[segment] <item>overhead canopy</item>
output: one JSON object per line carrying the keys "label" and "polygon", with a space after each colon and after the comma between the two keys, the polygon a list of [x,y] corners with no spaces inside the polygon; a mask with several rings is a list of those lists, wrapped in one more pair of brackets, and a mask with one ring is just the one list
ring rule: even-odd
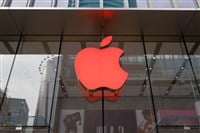
{"label": "overhead canopy", "polygon": [[1,8],[0,13],[0,35],[7,35],[20,34],[21,32],[26,35],[60,35],[62,32],[64,35],[81,36],[98,36],[103,34],[106,35],[118,35],[122,36],[131,35],[142,35],[140,34],[149,35],[179,35],[182,33],[186,35],[200,35],[200,12],[197,10],[157,10],[144,10],[134,9],[130,10],[114,9],[107,10],[95,9],[58,9],[46,8],[48,9],[31,8],[19,9]]}

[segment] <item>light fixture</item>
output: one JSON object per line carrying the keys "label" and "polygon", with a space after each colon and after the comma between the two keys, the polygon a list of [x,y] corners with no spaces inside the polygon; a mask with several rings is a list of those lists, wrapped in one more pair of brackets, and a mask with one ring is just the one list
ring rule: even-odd
{"label": "light fixture", "polygon": [[184,70],[184,67],[181,67],[181,70]]}
{"label": "light fixture", "polygon": [[19,130],[18,131],[23,129],[21,128],[23,127],[16,127],[15,130]]}

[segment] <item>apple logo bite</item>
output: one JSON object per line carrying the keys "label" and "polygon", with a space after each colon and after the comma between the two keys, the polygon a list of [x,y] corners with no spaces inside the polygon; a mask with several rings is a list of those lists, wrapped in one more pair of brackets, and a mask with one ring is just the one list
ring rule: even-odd
{"label": "apple logo bite", "polygon": [[82,50],[76,55],[74,63],[75,70],[77,77],[79,81],[84,87],[85,88],[90,91],[95,91],[99,89],[104,88],[108,89],[112,91],[117,91],[122,87],[126,80],[128,76],[128,73],[121,68],[119,60],[122,55],[125,52],[121,49],[116,47],[108,47],[112,40],[112,36],[108,36],[103,39],[100,44],[100,49],[94,48],[92,47],[86,48]]}

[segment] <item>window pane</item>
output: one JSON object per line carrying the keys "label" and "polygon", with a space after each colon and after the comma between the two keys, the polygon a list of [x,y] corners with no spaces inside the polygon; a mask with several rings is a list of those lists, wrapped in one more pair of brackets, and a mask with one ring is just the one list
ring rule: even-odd
{"label": "window pane", "polygon": [[[102,106],[101,99],[96,101],[92,101],[92,99],[88,99],[89,95],[85,93],[85,89],[83,89],[80,83],[77,79],[77,77],[74,68],[74,61],[75,57],[80,50],[86,46],[86,44],[84,41],[80,42],[68,42],[64,40],[62,44],[62,49],[61,53],[62,57],[61,69],[60,84],[60,94],[58,100],[59,105],[57,109],[58,111],[58,116],[57,127],[59,127],[55,130],[60,133],[65,131],[67,130],[70,132],[74,132],[74,131],[77,126],[77,133],[91,133],[96,132],[97,128],[95,124],[92,124],[97,122],[92,120],[94,120],[98,119],[97,124],[101,124],[97,126],[102,126]],[[92,44],[98,44],[99,42],[97,43],[89,43]],[[92,123],[90,122],[93,121]]]}
{"label": "window pane", "polygon": [[148,5],[147,0],[137,0],[136,4],[138,8],[148,8]]}
{"label": "window pane", "polygon": [[52,3],[52,0],[36,0],[34,4],[34,7],[51,7]]}
{"label": "window pane", "polygon": [[7,84],[9,79],[9,75],[12,69],[12,66],[14,59],[17,46],[19,37],[18,38],[17,36],[13,38],[13,40],[8,39],[4,38],[0,39],[0,102],[3,102],[0,113],[0,123],[3,123],[1,124],[8,122],[7,116],[8,118],[9,114],[9,111],[13,109],[9,106],[9,101],[7,97],[5,95],[4,102],[2,101],[3,99],[3,94],[4,94],[7,87]]}
{"label": "window pane", "polygon": [[68,2],[68,6],[71,7],[76,7],[77,1],[75,0],[69,0]]}
{"label": "window pane", "polygon": [[57,3],[57,7],[68,7],[68,1],[66,0],[58,0]]}
{"label": "window pane", "polygon": [[27,0],[12,0],[11,7],[26,7],[27,5]]}
{"label": "window pane", "polygon": [[[123,132],[125,129],[125,132],[144,132],[143,127],[146,120],[145,121],[146,116],[143,114],[154,117],[153,116],[152,104],[150,98],[151,96],[149,90],[149,84],[147,76],[145,70],[146,65],[145,60],[143,46],[141,42],[129,42],[123,41],[125,42],[114,42],[109,46],[112,47],[116,47],[121,48],[124,50],[124,54],[125,55],[121,56],[120,62],[122,67],[124,71],[128,72],[128,76],[127,80],[123,86],[123,87],[119,89],[119,95],[111,93],[107,99],[105,101],[105,119],[106,117],[105,123],[106,127],[110,127],[111,126],[114,130],[118,129],[118,130]],[[149,126],[150,127],[149,132],[153,131],[155,128],[155,123],[152,118],[153,123],[152,121]],[[144,89],[144,85],[145,87],[147,89]]]}
{"label": "window pane", "polygon": [[193,1],[195,0],[177,0],[178,4],[178,7],[183,8],[195,8],[196,6],[195,2]]}
{"label": "window pane", "polygon": [[172,7],[172,5],[171,0],[151,0],[151,6],[154,8],[168,8]]}
{"label": "window pane", "polygon": [[108,0],[103,0],[103,6],[106,7],[124,7],[124,5],[123,0],[114,0],[116,1]]}
{"label": "window pane", "polygon": [[0,0],[0,6],[2,6],[3,0]]}
{"label": "window pane", "polygon": [[99,0],[79,0],[79,7],[99,7]]}
{"label": "window pane", "polygon": [[147,55],[150,74],[151,80],[154,99],[155,105],[156,110],[158,114],[157,121],[160,126],[185,126],[183,125],[191,126],[195,126],[199,125],[198,118],[195,107],[196,98],[199,94],[195,93],[196,88],[196,84],[192,70],[183,42],[164,42],[161,41],[157,42],[146,42]]}
{"label": "window pane", "polygon": [[128,0],[129,6],[130,8],[137,7],[137,4],[136,0]]}
{"label": "window pane", "polygon": [[14,37],[16,38],[16,41],[12,40],[14,41],[10,41],[4,40],[0,41],[0,91],[3,92],[4,92],[8,78],[9,74],[11,70],[11,65],[12,65],[16,50],[18,42],[18,37]]}
{"label": "window pane", "polygon": [[52,108],[53,92],[56,93],[58,92],[58,88],[54,91],[54,88],[56,73],[60,69],[57,69],[58,57],[59,57],[58,53],[59,43],[58,39],[54,40],[55,41],[49,40],[45,40],[44,36],[43,39],[32,40],[35,38],[31,36],[31,40],[25,37],[21,41],[18,53],[16,57],[10,79],[8,85],[7,93],[4,102],[5,105],[8,105],[9,114],[4,116],[2,120],[6,124],[2,126],[6,126],[37,126],[41,126],[48,127],[49,125],[50,113]]}

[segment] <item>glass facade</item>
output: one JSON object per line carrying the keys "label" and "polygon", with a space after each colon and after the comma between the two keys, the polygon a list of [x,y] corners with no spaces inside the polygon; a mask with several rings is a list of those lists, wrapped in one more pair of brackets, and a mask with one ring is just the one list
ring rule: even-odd
{"label": "glass facade", "polygon": [[89,47],[99,47],[100,39],[76,39],[76,41],[69,41],[67,36],[15,36],[12,40],[2,37],[0,42],[1,62],[1,78],[1,121],[0,130],[5,133],[9,132],[45,132],[43,133],[51,132],[60,133],[67,132],[90,133],[96,132],[97,133],[108,132],[121,133],[130,132],[141,133],[145,132],[150,133],[162,133],[175,132],[173,133],[190,132],[195,133],[199,132],[199,126],[200,105],[199,98],[200,94],[199,85],[200,76],[199,69],[199,41],[191,41],[187,42],[187,38],[182,37],[178,40],[169,40],[167,36],[157,40],[154,38],[160,38],[155,36],[152,41],[143,37],[136,37],[135,41],[127,41],[121,37],[120,41],[113,36],[113,41],[110,46],[123,49],[125,53],[120,59],[122,68],[128,72],[128,78],[122,89],[119,96],[114,94],[108,95],[109,98],[97,99],[93,96],[85,94],[77,79],[74,68],[74,63],[75,55],[82,49]]}
{"label": "glass facade", "polygon": [[0,6],[5,7],[57,7],[68,8],[66,7],[73,8],[71,7],[76,8],[80,7],[85,8],[198,8],[199,6],[199,1],[197,0],[0,0]]}
{"label": "glass facade", "polygon": [[[200,49],[199,14],[198,10],[200,2],[199,0],[0,0],[0,22],[2,22],[0,30],[0,133],[117,133],[200,133]],[[125,52],[119,59],[120,67],[128,73],[127,79],[123,86],[116,91],[103,87],[91,92],[78,80],[74,66],[75,58],[78,52],[88,47],[99,48],[103,37],[110,34],[113,35],[113,40],[109,47],[113,47],[121,49]],[[102,75],[94,75],[99,78]],[[131,10],[135,8],[140,10]],[[100,50],[108,48],[104,47]],[[111,77],[118,78],[112,75]]]}

